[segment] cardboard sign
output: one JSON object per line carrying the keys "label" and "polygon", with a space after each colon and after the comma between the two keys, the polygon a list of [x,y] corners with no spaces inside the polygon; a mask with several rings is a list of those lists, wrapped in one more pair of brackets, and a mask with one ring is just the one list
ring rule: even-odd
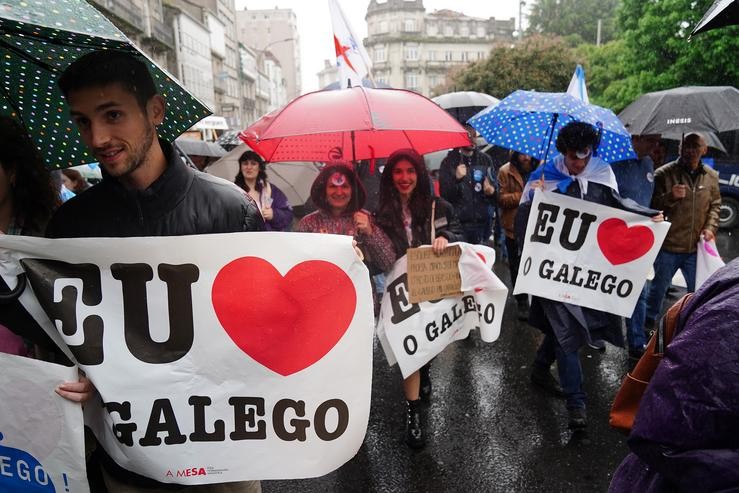
{"label": "cardboard sign", "polygon": [[53,390],[63,382],[78,381],[77,369],[23,357],[0,353],[0,447],[0,492],[48,492],[89,493],[89,488],[86,476],[82,410],[81,406],[57,395]]}
{"label": "cardboard sign", "polygon": [[631,315],[651,267],[670,226],[668,222],[654,223],[647,217],[556,193],[537,190],[534,196],[528,221],[517,281],[514,294],[527,293],[553,300],[591,308],[627,317]]}
{"label": "cardboard sign", "polygon": [[36,320],[63,343],[65,350],[95,384],[100,398],[85,405],[85,419],[109,455],[123,468],[162,482],[187,485],[257,479],[282,479],[321,476],[339,467],[355,455],[363,440],[368,422],[371,381],[373,308],[368,272],[355,253],[347,236],[270,232],[152,238],[76,239],[53,240],[6,236],[0,237],[0,272],[12,286],[22,265],[30,285],[21,300],[31,313],[45,312]]}
{"label": "cardboard sign", "polygon": [[[491,271],[496,256],[494,250],[486,246],[461,243],[453,245],[460,252],[456,269],[460,276],[460,292],[455,296],[437,300],[414,303],[410,300],[406,256],[399,259],[386,277],[386,290],[384,294],[377,329],[377,333],[389,363],[399,365],[404,378],[416,371],[454,341],[465,338],[472,329],[479,329],[482,340],[492,342],[498,338],[508,289]],[[431,252],[431,247],[427,246],[419,249]]]}
{"label": "cardboard sign", "polygon": [[420,248],[411,248],[407,250],[407,263],[408,285],[411,303],[417,303],[451,297],[458,297],[461,293],[461,277],[459,271],[459,260],[461,253],[460,245],[447,246],[440,255],[436,255],[431,248],[426,247]]}

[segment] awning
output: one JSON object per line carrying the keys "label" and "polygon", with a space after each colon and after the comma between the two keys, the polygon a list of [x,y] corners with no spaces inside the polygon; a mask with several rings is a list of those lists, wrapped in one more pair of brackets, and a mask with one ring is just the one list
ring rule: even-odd
{"label": "awning", "polygon": [[212,115],[204,118],[194,125],[192,128],[199,130],[209,129],[224,130],[229,129],[228,123],[224,117]]}

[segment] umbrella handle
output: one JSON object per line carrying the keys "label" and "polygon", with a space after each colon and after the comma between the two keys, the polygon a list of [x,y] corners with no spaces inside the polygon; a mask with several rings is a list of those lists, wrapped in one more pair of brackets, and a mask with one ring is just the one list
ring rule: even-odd
{"label": "umbrella handle", "polygon": [[14,289],[4,292],[0,292],[0,304],[9,304],[17,300],[21,296],[25,289],[27,283],[26,274],[22,273],[17,276],[17,283]]}

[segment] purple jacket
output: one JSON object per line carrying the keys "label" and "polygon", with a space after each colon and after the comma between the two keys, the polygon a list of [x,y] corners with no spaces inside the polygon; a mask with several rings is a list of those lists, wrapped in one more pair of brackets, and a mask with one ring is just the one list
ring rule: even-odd
{"label": "purple jacket", "polygon": [[292,209],[285,195],[278,187],[270,183],[272,204],[271,205],[273,212],[273,218],[269,221],[265,221],[265,230],[270,231],[289,231],[292,223],[293,215]]}
{"label": "purple jacket", "polygon": [[739,259],[735,259],[708,279],[683,310],[677,327],[679,331],[669,346],[642,399],[628,443],[631,451],[615,473],[608,492],[641,492],[674,491],[696,492],[739,491]]}

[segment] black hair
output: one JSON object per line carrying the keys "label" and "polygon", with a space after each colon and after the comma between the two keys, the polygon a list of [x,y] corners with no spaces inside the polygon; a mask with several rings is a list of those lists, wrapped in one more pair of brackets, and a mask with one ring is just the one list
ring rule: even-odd
{"label": "black hair", "polygon": [[408,205],[411,215],[413,227],[413,240],[414,246],[420,245],[425,239],[420,237],[430,216],[431,205],[434,200],[431,191],[431,182],[423,159],[414,149],[400,149],[390,155],[385,166],[380,180],[379,203],[377,214],[377,222],[393,240],[396,250],[400,254],[400,238],[406,237],[402,220],[402,201],[393,181],[393,169],[402,159],[410,162],[416,171],[417,181]]}
{"label": "black hair", "polygon": [[595,152],[598,146],[600,138],[599,134],[593,126],[587,123],[576,121],[571,121],[561,128],[557,136],[556,143],[556,148],[562,155],[566,154],[567,150],[582,151],[589,147]]}
{"label": "black hair", "polygon": [[266,164],[260,155],[253,151],[247,150],[238,157],[239,169],[233,182],[248,193],[250,189],[241,171],[241,165],[243,162],[251,160],[257,162],[259,167],[259,172],[257,178],[255,187],[257,192],[261,192],[267,181]]}
{"label": "black hair", "polygon": [[68,98],[70,92],[77,90],[118,84],[125,90],[135,96],[140,107],[145,110],[147,102],[158,92],[151,75],[145,63],[131,54],[125,52],[113,50],[97,50],[80,57],[67,67],[57,81],[59,87],[65,98]]}
{"label": "black hair", "polygon": [[330,177],[335,173],[339,173],[346,177],[350,185],[352,192],[351,199],[344,214],[352,214],[362,209],[366,201],[366,192],[363,185],[355,172],[350,165],[340,164],[332,164],[323,168],[315,179],[311,187],[310,197],[315,206],[324,211],[330,212],[330,207],[326,198],[326,191]]}
{"label": "black hair", "polygon": [[[509,161],[514,165],[515,165],[517,169],[521,170],[520,159],[520,155],[527,155],[527,154],[512,150],[510,153]],[[538,167],[540,161],[536,158],[530,155],[531,161],[530,171],[532,171]]]}
{"label": "black hair", "polygon": [[24,128],[15,120],[6,116],[0,116],[0,164],[6,174],[14,174],[15,179],[11,189],[14,210],[16,217],[21,219],[24,233],[43,234],[46,224],[54,211],[60,203],[59,194],[53,186],[50,175],[44,164],[39,152]]}

